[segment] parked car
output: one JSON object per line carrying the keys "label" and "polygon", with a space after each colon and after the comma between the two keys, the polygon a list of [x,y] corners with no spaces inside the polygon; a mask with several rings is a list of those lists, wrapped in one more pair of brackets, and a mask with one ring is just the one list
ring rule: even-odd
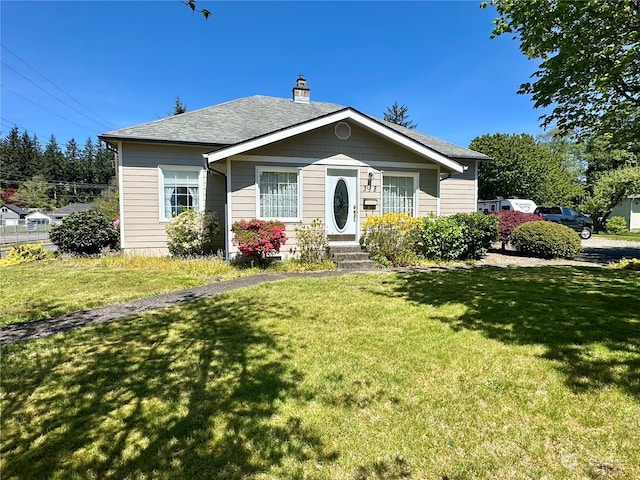
{"label": "parked car", "polygon": [[540,206],[535,209],[534,213],[540,215],[546,220],[562,224],[567,226],[578,232],[582,239],[587,239],[591,237],[593,230],[593,220],[590,216],[581,214],[572,208],[565,206]]}

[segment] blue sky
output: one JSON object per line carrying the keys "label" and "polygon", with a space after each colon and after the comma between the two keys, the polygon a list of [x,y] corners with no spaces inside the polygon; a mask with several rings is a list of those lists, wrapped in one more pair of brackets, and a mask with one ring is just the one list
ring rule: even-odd
{"label": "blue sky", "polygon": [[311,100],[337,103],[380,118],[394,101],[408,106],[408,113],[420,131],[466,147],[474,137],[488,133],[542,133],[537,118],[544,112],[534,109],[530,97],[515,94],[518,88],[536,69],[518,50],[518,43],[507,36],[490,40],[495,9],[480,10],[478,1],[346,2],[198,1],[213,14],[207,21],[176,0],[154,1],[1,1],[1,124],[3,137],[15,125],[37,135],[43,145],[53,133],[61,145],[73,137],[82,145],[86,139],[108,131],[162,118],[170,114],[178,95],[189,111],[247,96],[262,95],[290,98],[296,77],[303,73],[311,90]]}

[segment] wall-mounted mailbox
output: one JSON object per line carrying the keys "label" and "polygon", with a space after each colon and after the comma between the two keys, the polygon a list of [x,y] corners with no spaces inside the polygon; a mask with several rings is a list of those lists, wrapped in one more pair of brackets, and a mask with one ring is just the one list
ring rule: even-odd
{"label": "wall-mounted mailbox", "polygon": [[363,201],[363,208],[366,209],[371,210],[375,210],[377,207],[378,203],[378,199],[374,198],[365,198]]}

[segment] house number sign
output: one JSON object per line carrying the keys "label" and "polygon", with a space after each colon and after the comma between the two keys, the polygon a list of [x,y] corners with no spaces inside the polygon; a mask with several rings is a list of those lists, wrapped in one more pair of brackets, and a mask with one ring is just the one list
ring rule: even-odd
{"label": "house number sign", "polygon": [[377,186],[365,185],[363,187],[363,192],[377,192]]}

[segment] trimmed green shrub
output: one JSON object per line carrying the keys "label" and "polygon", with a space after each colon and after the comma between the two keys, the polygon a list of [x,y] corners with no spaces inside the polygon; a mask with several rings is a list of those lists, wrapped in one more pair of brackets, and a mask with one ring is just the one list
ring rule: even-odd
{"label": "trimmed green shrub", "polygon": [[489,249],[494,241],[498,241],[499,225],[498,218],[494,215],[487,215],[481,212],[475,212],[473,213],[459,213],[452,215],[453,219],[464,228],[464,235],[465,249],[461,256],[463,259],[480,259],[487,255]]}
{"label": "trimmed green shrub", "polygon": [[213,252],[213,237],[218,234],[220,230],[218,217],[215,212],[196,212],[191,209],[182,212],[170,221],[166,227],[167,239],[167,245],[171,254],[178,257],[189,257],[204,256]]}
{"label": "trimmed green shrub", "polygon": [[78,255],[95,255],[106,249],[117,249],[119,245],[119,232],[112,224],[112,220],[95,210],[73,213],[63,220],[61,224],[52,226],[49,235],[51,241],[58,246],[59,251]]}
{"label": "trimmed green shrub", "polygon": [[0,259],[0,266],[11,266],[50,258],[54,257],[52,253],[44,249],[41,244],[20,244],[11,248],[4,259]]}
{"label": "trimmed green shrub", "polygon": [[278,253],[282,245],[286,242],[287,238],[285,231],[286,227],[284,223],[279,221],[269,221],[253,219],[249,221],[241,220],[233,223],[232,230],[234,236],[232,242],[237,246],[244,257],[256,260],[262,265],[268,256],[273,253]]}
{"label": "trimmed green shrub", "polygon": [[537,221],[544,221],[544,218],[539,215],[512,210],[493,212],[490,215],[495,215],[499,221],[499,239],[502,243],[503,249],[506,244],[510,242],[510,236],[514,229],[520,225],[528,222]]}
{"label": "trimmed green shrub", "polygon": [[533,256],[547,259],[558,258],[572,259],[582,251],[582,246],[580,236],[572,229],[566,226],[553,222],[543,221],[541,222],[527,222],[515,228],[511,234],[510,239],[510,244],[520,252]]}
{"label": "trimmed green shrub", "polygon": [[319,219],[314,219],[310,225],[302,225],[295,228],[297,240],[297,244],[300,251],[300,260],[304,263],[319,263],[328,258],[328,242],[324,223]]}
{"label": "trimmed green shrub", "polygon": [[426,258],[430,259],[449,260],[455,260],[461,257],[466,250],[465,237],[465,227],[450,216],[445,216],[437,217],[433,214],[423,218],[418,245],[419,252]]}
{"label": "trimmed green shrub", "polygon": [[606,229],[607,233],[612,234],[623,234],[628,230],[626,221],[623,217],[619,216],[615,216],[608,219],[606,223]]}
{"label": "trimmed green shrub", "polygon": [[412,217],[404,213],[386,213],[388,214],[367,217],[362,226],[363,231],[360,241],[361,245],[365,247],[374,261],[380,266],[402,266],[409,265],[415,262],[417,245],[420,237],[420,231],[422,223],[420,219]]}

